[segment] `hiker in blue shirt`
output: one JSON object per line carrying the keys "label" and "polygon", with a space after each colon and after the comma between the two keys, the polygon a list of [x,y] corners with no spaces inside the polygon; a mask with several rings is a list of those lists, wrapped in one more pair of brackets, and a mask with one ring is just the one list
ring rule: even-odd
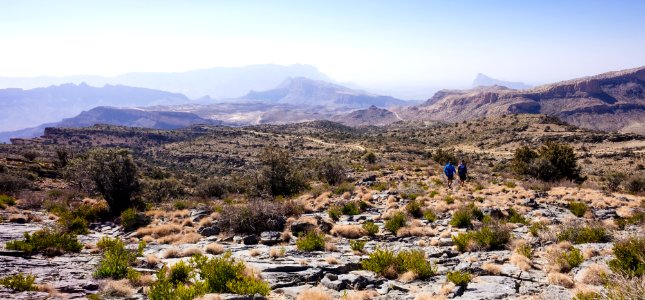
{"label": "hiker in blue shirt", "polygon": [[452,187],[452,183],[454,178],[454,174],[456,171],[455,167],[454,167],[450,161],[448,161],[448,162],[444,168],[444,174],[446,175],[448,183],[448,188],[450,188]]}
{"label": "hiker in blue shirt", "polygon": [[464,161],[462,160],[461,159],[460,163],[457,168],[457,172],[460,180],[460,185],[463,186],[467,177],[467,168]]}

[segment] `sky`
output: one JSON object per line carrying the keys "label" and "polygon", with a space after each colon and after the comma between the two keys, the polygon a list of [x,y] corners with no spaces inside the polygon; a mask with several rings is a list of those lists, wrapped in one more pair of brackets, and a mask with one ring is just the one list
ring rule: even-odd
{"label": "sky", "polygon": [[122,73],[159,71],[176,72],[220,66],[241,66],[266,63],[287,64],[299,63],[313,65],[336,80],[377,87],[461,86],[470,84],[478,72],[500,79],[538,84],[645,65],[645,1],[404,1],[359,0],[295,1],[134,1],[94,1],[90,0],[60,1],[0,0],[0,76],[25,77],[39,76],[92,75],[114,76]]}

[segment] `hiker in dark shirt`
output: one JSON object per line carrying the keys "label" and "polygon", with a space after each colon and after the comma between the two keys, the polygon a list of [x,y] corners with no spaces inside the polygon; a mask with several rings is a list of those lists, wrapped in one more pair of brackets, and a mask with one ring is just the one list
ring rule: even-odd
{"label": "hiker in dark shirt", "polygon": [[460,183],[463,186],[467,178],[467,168],[465,163],[462,159],[460,162],[460,163],[457,168],[457,172],[459,177]]}
{"label": "hiker in dark shirt", "polygon": [[454,167],[450,161],[449,161],[444,168],[444,173],[447,179],[448,184],[448,188],[452,188],[452,183],[454,179],[454,174],[456,171],[455,167]]}

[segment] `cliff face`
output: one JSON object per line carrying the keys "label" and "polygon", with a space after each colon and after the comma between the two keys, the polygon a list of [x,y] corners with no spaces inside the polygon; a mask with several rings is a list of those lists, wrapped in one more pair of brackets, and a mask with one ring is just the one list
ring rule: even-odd
{"label": "cliff face", "polygon": [[543,114],[554,115],[571,124],[586,128],[610,131],[621,131],[642,133],[645,121],[645,67],[613,72],[541,86],[526,90],[511,90],[500,86],[484,87],[462,91],[444,90],[437,93],[427,101],[414,109],[402,109],[399,113],[404,119],[421,119],[451,121],[459,121],[491,115],[512,114]]}

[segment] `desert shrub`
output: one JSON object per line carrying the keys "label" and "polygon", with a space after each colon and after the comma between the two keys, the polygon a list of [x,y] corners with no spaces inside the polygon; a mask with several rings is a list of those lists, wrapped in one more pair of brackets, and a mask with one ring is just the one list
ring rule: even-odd
{"label": "desert shrub", "polygon": [[183,187],[179,181],[174,178],[164,178],[166,179],[151,180],[147,180],[143,182],[143,196],[146,201],[154,203],[159,203],[167,201],[171,199],[177,198],[185,194]]}
{"label": "desert shrub", "polygon": [[641,176],[631,176],[625,183],[625,190],[630,193],[635,194],[639,194],[645,192],[645,177]]}
{"label": "desert shrub", "polygon": [[347,180],[347,175],[346,168],[345,164],[341,161],[337,159],[332,157],[328,157],[317,162],[315,168],[316,169],[318,178],[322,181],[327,183],[331,185],[337,185]]}
{"label": "desert shrub", "polygon": [[356,240],[350,240],[349,243],[351,250],[355,251],[362,252],[366,243],[366,241]]}
{"label": "desert shrub", "polygon": [[411,215],[412,217],[419,218],[423,216],[422,205],[423,205],[422,201],[410,200],[406,205],[405,210],[406,208],[407,213]]}
{"label": "desert shrub", "polygon": [[513,159],[511,163],[511,168],[515,173],[532,177],[545,181],[556,181],[566,179],[579,182],[584,180],[580,174],[580,169],[577,163],[577,158],[572,147],[566,144],[548,141],[535,151],[525,146],[515,150]]}
{"label": "desert shrub", "polygon": [[641,236],[637,237],[632,237],[619,241],[614,244],[613,251],[615,258],[608,262],[609,267],[615,272],[631,277],[645,275],[645,237]]}
{"label": "desert shrub", "polygon": [[[191,300],[207,293],[208,289],[207,283],[204,281],[198,281],[193,284],[177,284],[172,281],[171,275],[166,266],[157,272],[157,279],[150,287],[150,289],[147,295],[149,299],[154,300]],[[188,279],[194,278],[192,277]]]}
{"label": "desert shrub", "polygon": [[526,243],[521,243],[515,250],[515,252],[528,258],[532,258],[533,250],[530,244]]}
{"label": "desert shrub", "polygon": [[529,224],[529,220],[527,219],[522,215],[518,213],[515,209],[511,208],[510,208],[508,212],[509,214],[507,221],[511,223],[522,224],[527,225]]}
{"label": "desert shrub", "polygon": [[388,230],[395,234],[396,234],[397,230],[406,225],[406,215],[401,212],[397,212],[389,219],[385,221],[384,227]]}
{"label": "desert shrub", "polygon": [[377,248],[374,252],[370,253],[368,258],[362,261],[361,264],[362,268],[376,273],[381,276],[388,278],[393,278],[402,273],[408,271],[412,271],[420,278],[427,278],[435,275],[437,270],[435,265],[425,259],[425,253],[421,250],[405,250],[395,254],[392,250]]}
{"label": "desert shrub", "polygon": [[368,233],[368,235],[372,236],[376,235],[379,231],[379,226],[370,221],[369,221],[362,224],[362,228]]}
{"label": "desert shrub", "polygon": [[277,147],[272,146],[264,149],[260,155],[259,159],[262,166],[260,172],[260,181],[261,189],[267,190],[272,196],[288,196],[297,193],[306,187],[304,176],[300,169],[293,161],[288,151],[280,149]]}
{"label": "desert shrub", "polygon": [[341,203],[340,206],[342,214],[347,215],[355,215],[360,214],[361,210],[360,209],[360,205],[355,201],[348,201],[350,202]]}
{"label": "desert shrub", "polygon": [[455,163],[457,160],[455,155],[453,151],[450,150],[438,149],[432,154],[431,158],[437,163],[440,164],[445,164],[449,162]]}
{"label": "desert shrub", "polygon": [[24,233],[24,240],[17,240],[6,242],[5,249],[26,252],[27,254],[42,253],[49,256],[59,255],[66,252],[70,252],[79,253],[83,246],[77,240],[76,235],[69,233],[61,233],[48,229],[45,229],[34,232],[34,234]]}
{"label": "desert shrub", "polygon": [[126,249],[125,244],[120,239],[116,238],[103,237],[97,244],[97,246],[102,252],[102,256],[95,272],[94,276],[98,278],[110,278],[114,279],[133,278],[138,277],[138,273],[130,266],[135,262],[137,256],[141,256],[145,244],[139,244],[139,248],[135,251]]}
{"label": "desert shrub", "polygon": [[88,153],[87,161],[85,163],[86,167],[89,171],[89,175],[99,192],[107,202],[111,212],[115,215],[119,215],[122,211],[135,205],[135,197],[140,190],[140,184],[138,178],[137,167],[129,151],[120,149],[94,149]]}
{"label": "desert shrub", "polygon": [[540,231],[544,230],[548,228],[547,225],[541,222],[534,222],[530,225],[529,230],[529,231],[533,236],[537,237]]}
{"label": "desert shrub", "polygon": [[568,241],[575,244],[590,243],[602,243],[610,241],[611,237],[607,231],[602,225],[598,224],[585,225],[583,224],[576,223],[568,226],[564,226],[561,230],[557,235],[558,241]]}
{"label": "desert shrub", "polygon": [[363,157],[363,158],[367,163],[372,164],[376,163],[377,157],[376,159],[376,155],[373,152],[369,151]]}
{"label": "desert shrub", "polygon": [[588,207],[585,203],[573,201],[568,204],[568,209],[577,217],[582,217],[585,213],[587,211]]}
{"label": "desert shrub", "polygon": [[151,220],[144,214],[139,212],[133,208],[128,208],[121,213],[120,218],[120,222],[124,229],[128,231],[134,230],[140,227],[147,225]]}
{"label": "desert shrub", "polygon": [[183,260],[179,260],[179,261],[170,267],[169,274],[169,281],[175,285],[188,283],[189,280],[193,277],[191,273],[193,271],[192,267]]}
{"label": "desert shrub", "polygon": [[579,266],[583,261],[584,263],[584,258],[580,250],[574,247],[572,247],[562,253],[561,260],[567,263],[565,264],[571,267],[569,268],[573,268]]}
{"label": "desert shrub", "polygon": [[446,196],[445,196],[443,200],[447,203],[445,204],[453,204],[455,201],[453,197],[449,195],[448,195]]}
{"label": "desert shrub", "polygon": [[470,251],[478,249],[485,250],[496,250],[504,248],[510,239],[511,235],[509,229],[502,224],[491,223],[484,226],[479,231],[471,231],[460,233],[452,238],[455,245],[460,252]]}
{"label": "desert shrub", "polygon": [[35,276],[29,274],[24,276],[23,273],[17,273],[19,274],[11,275],[0,278],[0,285],[2,285],[17,292],[29,291],[33,291],[37,290],[37,286],[34,284],[35,280]]}
{"label": "desert shrub", "polygon": [[429,209],[428,209],[423,212],[423,217],[429,222],[435,222],[437,218],[437,216],[436,214],[433,210]]}
{"label": "desert shrub", "polygon": [[605,299],[618,299],[622,300],[633,299],[642,299],[645,294],[645,285],[643,282],[643,277],[628,277],[624,275],[620,274],[614,274],[609,276],[605,286],[606,290]]}
{"label": "desert shrub", "polygon": [[645,223],[645,211],[640,210],[636,212],[631,216],[627,218],[616,217],[614,220],[618,227],[622,230],[628,225],[631,224],[636,224],[636,225]]}
{"label": "desert shrub", "polygon": [[602,178],[606,189],[611,192],[615,192],[619,190],[621,184],[625,179],[627,177],[624,173],[618,172],[611,172],[607,174],[605,174]]}
{"label": "desert shrub", "polygon": [[86,234],[89,232],[88,227],[89,222],[101,220],[107,218],[109,213],[105,205],[97,204],[81,204],[75,207],[70,207],[61,202],[51,202],[46,204],[46,207],[49,212],[59,216],[58,222],[64,231],[75,234]]}
{"label": "desert shrub", "polygon": [[301,236],[296,240],[296,245],[299,250],[308,252],[313,251],[320,251],[324,250],[325,246],[324,234],[319,233],[311,231]]}
{"label": "desert shrub", "polygon": [[10,174],[6,174],[2,173],[4,174],[0,174],[0,193],[4,193],[11,194],[24,189],[30,188],[32,184],[30,181],[22,177],[17,176]]}
{"label": "desert shrub", "polygon": [[0,194],[0,208],[3,209],[7,207],[8,206],[12,206],[16,204],[16,202],[14,198],[8,195]]}
{"label": "desert shrub", "polygon": [[576,300],[598,300],[603,299],[601,295],[599,293],[591,291],[582,291],[577,293],[576,293],[573,299]]}
{"label": "desert shrub", "polygon": [[483,214],[480,209],[476,207],[474,203],[469,203],[468,205],[461,207],[453,213],[453,216],[450,222],[451,225],[460,228],[467,228],[472,226],[471,220],[475,219],[478,220],[482,220]]}
{"label": "desert shrub", "polygon": [[333,205],[328,208],[328,215],[332,220],[337,221],[341,218],[339,217],[342,216],[342,212],[341,207],[337,205]]}
{"label": "desert shrub", "polygon": [[226,178],[218,177],[214,177],[203,181],[196,188],[196,194],[201,197],[208,198],[213,197],[217,198],[221,198],[225,195],[231,191],[231,183]]}
{"label": "desert shrub", "polygon": [[287,217],[300,215],[301,211],[293,202],[263,201],[251,201],[245,204],[233,204],[227,205],[222,209],[219,219],[219,224],[224,230],[236,233],[251,233],[258,234],[264,231],[282,231]]}
{"label": "desert shrub", "polygon": [[350,192],[350,193],[355,189],[355,185],[353,183],[349,182],[342,182],[335,186],[334,186],[332,190],[334,194],[339,195],[341,195],[346,192]]}
{"label": "desert shrub", "polygon": [[219,257],[214,257],[209,259],[204,256],[200,255],[195,256],[191,259],[191,263],[196,267],[199,278],[203,279],[206,284],[207,292],[212,293],[230,293],[248,295],[260,294],[265,296],[270,292],[270,288],[268,284],[260,279],[245,275],[245,266],[244,262],[235,260],[232,256],[230,252],[226,252],[225,254]]}
{"label": "desert shrub", "polygon": [[457,286],[466,287],[470,281],[471,277],[469,273],[465,272],[457,271],[453,271],[455,272],[448,272],[446,276],[446,280],[453,283]]}

